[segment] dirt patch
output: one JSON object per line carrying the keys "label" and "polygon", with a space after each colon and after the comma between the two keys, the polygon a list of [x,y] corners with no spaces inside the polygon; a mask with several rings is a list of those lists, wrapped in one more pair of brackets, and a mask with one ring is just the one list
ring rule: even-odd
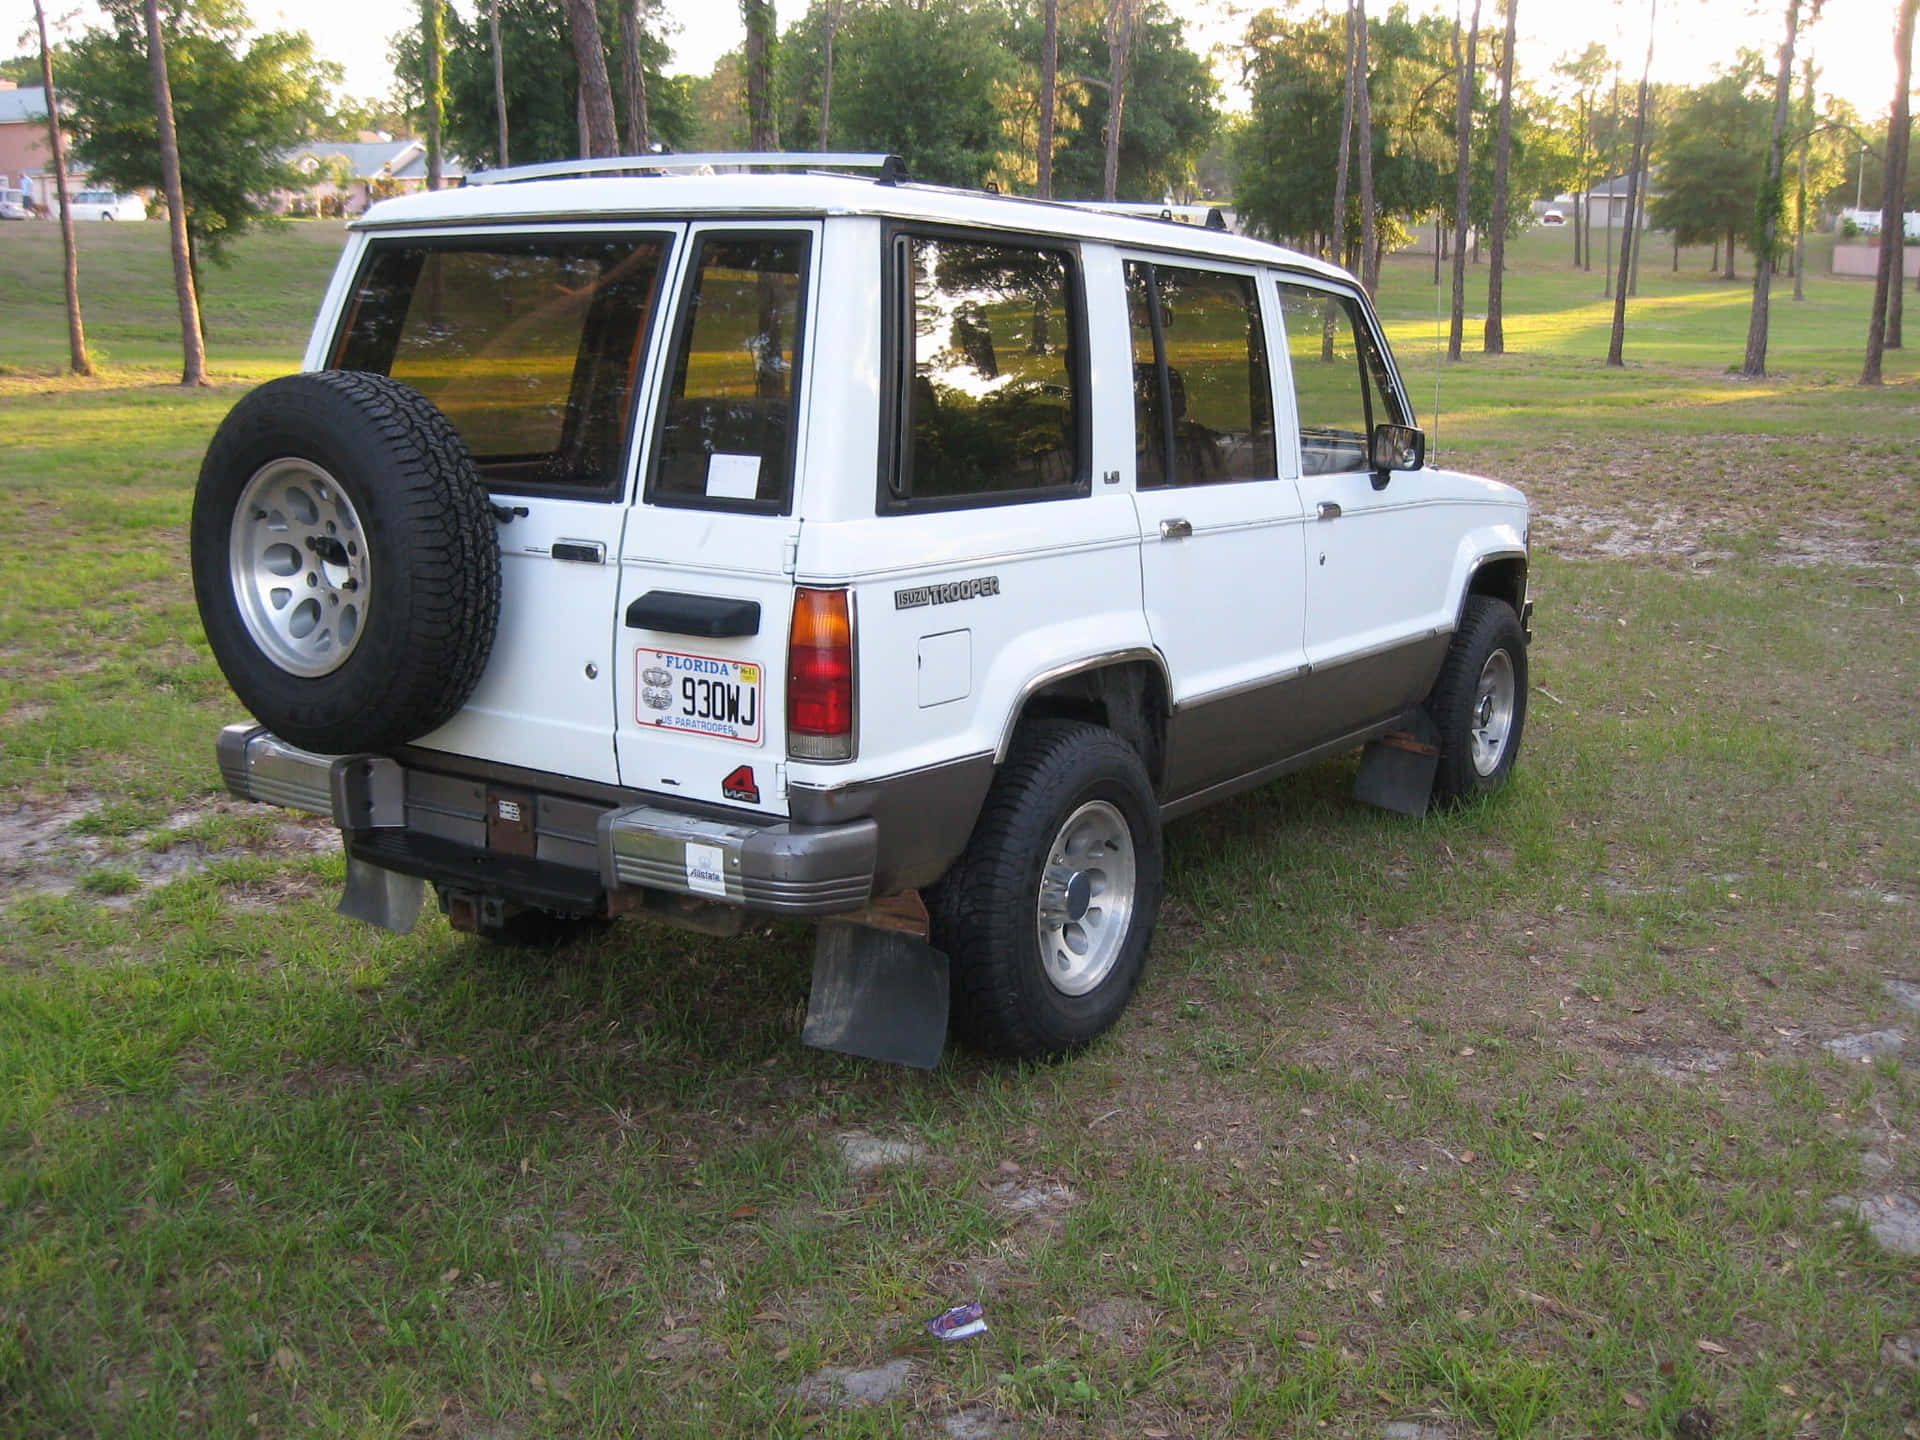
{"label": "dirt patch", "polygon": [[[90,833],[88,822],[108,809],[104,797],[88,795],[44,803],[28,803],[0,809],[0,902],[30,895],[65,895],[80,889],[93,889],[105,904],[127,906],[139,892],[206,869],[218,861],[252,855],[284,859],[336,852],[339,834],[325,818],[222,798],[178,811],[153,826],[118,835]],[[239,902],[258,909],[313,890],[311,880],[291,875],[238,886]]]}
{"label": "dirt patch", "polygon": [[1762,542],[1775,562],[1792,566],[1834,565],[1893,569],[1920,574],[1920,533],[1915,532],[1904,492],[1906,467],[1889,459],[1885,443],[1842,436],[1721,434],[1673,440],[1615,435],[1600,449],[1585,445],[1554,447],[1525,468],[1536,542],[1572,558],[1620,558],[1704,571],[1733,556],[1736,545]]}
{"label": "dirt patch", "polygon": [[1121,1297],[1096,1301],[1082,1308],[1075,1317],[1075,1321],[1084,1332],[1123,1345],[1136,1345],[1144,1342],[1155,1322],[1155,1311],[1145,1303],[1136,1299]]}

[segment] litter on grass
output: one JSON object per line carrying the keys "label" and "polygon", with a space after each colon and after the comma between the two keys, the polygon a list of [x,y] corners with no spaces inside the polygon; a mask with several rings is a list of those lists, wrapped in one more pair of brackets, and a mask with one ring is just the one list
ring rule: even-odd
{"label": "litter on grass", "polygon": [[956,1341],[986,1332],[988,1328],[982,1304],[976,1300],[949,1309],[930,1319],[925,1326],[928,1333],[942,1340]]}

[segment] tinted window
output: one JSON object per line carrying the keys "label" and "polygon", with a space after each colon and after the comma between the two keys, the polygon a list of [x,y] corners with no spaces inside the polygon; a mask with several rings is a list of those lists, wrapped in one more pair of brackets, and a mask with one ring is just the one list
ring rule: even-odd
{"label": "tinted window", "polygon": [[354,294],[333,363],[342,368],[388,374],[422,392],[444,411],[468,444],[490,489],[582,491],[609,498],[620,493],[636,380],[665,250],[664,240],[629,238],[381,243],[373,247]]}
{"label": "tinted window", "polygon": [[1277,477],[1270,383],[1256,288],[1249,277],[1131,261],[1126,269],[1135,367],[1137,483],[1190,485]]}
{"label": "tinted window", "polygon": [[675,351],[661,425],[660,454],[650,498],[658,502],[737,508],[781,508],[788,500],[791,471],[791,413],[798,363],[808,236],[796,233],[776,236],[710,236],[700,242]]}
{"label": "tinted window", "polygon": [[901,439],[897,472],[889,480],[898,499],[925,501],[1019,498],[1077,487],[1081,481],[1080,413],[1072,257],[1066,251],[998,241],[902,236],[894,250],[908,318],[902,345]]}
{"label": "tinted window", "polygon": [[1411,423],[1394,396],[1381,349],[1355,298],[1298,285],[1280,284],[1279,290],[1300,427],[1302,473],[1308,476],[1368,469],[1368,439],[1376,423]]}

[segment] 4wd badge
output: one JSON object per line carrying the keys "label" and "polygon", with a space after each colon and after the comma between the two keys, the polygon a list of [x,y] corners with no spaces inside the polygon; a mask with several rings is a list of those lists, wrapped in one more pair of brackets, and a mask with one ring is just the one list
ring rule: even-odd
{"label": "4wd badge", "polygon": [[752,766],[743,765],[736,768],[722,780],[722,791],[724,798],[758,805],[762,802]]}

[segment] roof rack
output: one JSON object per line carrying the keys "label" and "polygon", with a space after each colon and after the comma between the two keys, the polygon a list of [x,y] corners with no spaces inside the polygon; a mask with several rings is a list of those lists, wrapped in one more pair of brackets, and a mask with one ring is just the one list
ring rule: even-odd
{"label": "roof rack", "polygon": [[558,161],[469,173],[467,185],[484,185],[581,176],[770,170],[876,170],[878,184],[895,185],[908,181],[907,163],[898,155],[873,153],[820,153],[722,152],[687,154],[653,154]]}
{"label": "roof rack", "polygon": [[1105,213],[1191,225],[1198,225],[1211,230],[1226,230],[1228,226],[1222,207],[1203,204],[1185,204],[1103,201],[1063,201],[1079,208]]}

